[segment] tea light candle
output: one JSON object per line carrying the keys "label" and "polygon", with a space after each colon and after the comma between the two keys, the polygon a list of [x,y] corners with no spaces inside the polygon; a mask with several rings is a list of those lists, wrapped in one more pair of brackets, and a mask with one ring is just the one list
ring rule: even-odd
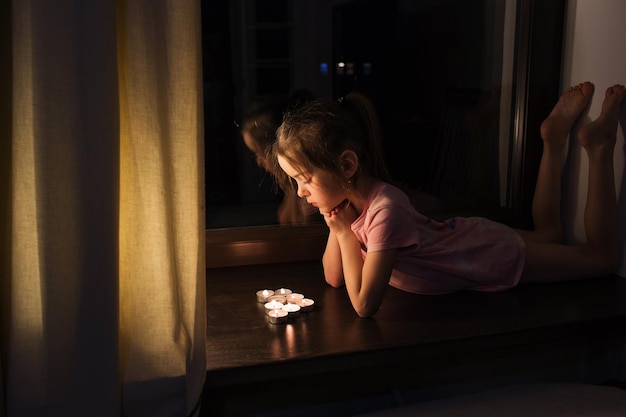
{"label": "tea light candle", "polygon": [[267,302],[269,297],[274,295],[274,291],[265,289],[263,290],[256,291],[257,301],[261,303],[265,303]]}
{"label": "tea light candle", "polygon": [[294,318],[298,316],[299,314],[300,309],[301,309],[299,305],[289,303],[282,306],[282,310],[288,313],[288,318]]}
{"label": "tea light candle", "polygon": [[268,321],[273,324],[279,324],[284,323],[288,320],[287,319],[289,313],[288,312],[281,309],[272,309],[274,310],[269,310],[267,314],[268,318]]}
{"label": "tea light candle", "polygon": [[280,302],[284,304],[287,303],[287,299],[286,296],[282,295],[278,295],[276,294],[267,298],[267,302],[276,301]]}
{"label": "tea light candle", "polygon": [[270,310],[281,309],[284,305],[284,304],[278,301],[274,300],[274,301],[267,302],[264,306],[265,306],[266,310]]}
{"label": "tea light candle", "polygon": [[293,293],[286,296],[286,298],[287,302],[293,304],[298,304],[303,298],[304,300],[304,295],[299,293]]}
{"label": "tea light candle", "polygon": [[285,288],[281,288],[276,290],[275,289],[275,294],[281,295],[285,295],[285,296],[292,293],[292,290]]}
{"label": "tea light candle", "polygon": [[312,310],[314,305],[314,299],[304,298],[297,304],[300,306],[300,311],[304,312],[308,312]]}

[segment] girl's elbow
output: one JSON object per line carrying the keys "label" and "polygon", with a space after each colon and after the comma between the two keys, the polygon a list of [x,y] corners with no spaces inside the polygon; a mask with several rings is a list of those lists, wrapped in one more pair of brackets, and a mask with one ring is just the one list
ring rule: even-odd
{"label": "girl's elbow", "polygon": [[371,318],[374,314],[374,313],[367,311],[356,310],[357,314],[360,318]]}
{"label": "girl's elbow", "polygon": [[334,288],[339,288],[343,287],[344,283],[343,277],[341,276],[337,276],[327,275],[326,274],[325,279],[327,283],[328,284]]}
{"label": "girl's elbow", "polygon": [[363,305],[355,305],[354,308],[358,316],[362,318],[369,318],[375,315],[378,311],[380,307],[380,305],[369,304],[365,304]]}

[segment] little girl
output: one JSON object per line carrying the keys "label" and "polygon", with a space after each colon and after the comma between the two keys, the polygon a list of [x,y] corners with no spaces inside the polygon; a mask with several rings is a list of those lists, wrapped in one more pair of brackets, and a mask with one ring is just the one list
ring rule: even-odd
{"label": "little girl", "polygon": [[380,151],[381,142],[379,125],[372,105],[364,96],[352,93],[340,102],[318,99],[286,115],[278,131],[273,151],[280,168],[297,183],[297,195],[319,210],[329,227],[329,236],[322,260],[326,282],[335,288],[345,285],[355,312],[362,317],[372,316],[378,311],[388,285],[417,294],[441,294],[464,290],[496,291],[508,289],[523,281],[543,282],[593,277],[613,272],[618,261],[618,217],[614,178],[613,156],[621,104],[626,93],[622,84],[607,88],[600,117],[579,129],[577,138],[589,157],[589,187],[584,221],[588,242],[577,245],[564,244],[560,213],[562,157],[570,129],[587,105],[594,90],[593,84],[586,82],[567,89],[540,128],[544,146],[532,207],[535,230],[515,230],[505,225],[481,217],[453,218],[440,223],[417,212],[404,192],[390,184]]}

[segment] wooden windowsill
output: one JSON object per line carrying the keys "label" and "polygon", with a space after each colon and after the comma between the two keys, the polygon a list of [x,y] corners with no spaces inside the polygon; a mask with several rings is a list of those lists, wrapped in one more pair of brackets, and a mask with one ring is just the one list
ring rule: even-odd
{"label": "wooden windowsill", "polygon": [[[289,409],[307,409],[323,403],[367,404],[370,398],[391,399],[399,394],[412,401],[424,395],[446,395],[471,391],[481,384],[488,389],[503,383],[512,384],[542,381],[562,381],[601,383],[610,379],[623,365],[623,360],[613,354],[626,346],[626,280],[617,276],[553,284],[524,284],[510,290],[496,293],[465,292],[436,296],[422,296],[389,288],[380,311],[371,319],[358,318],[344,288],[332,288],[325,283],[319,260],[211,269],[207,273],[207,377],[203,407],[206,416],[243,416]],[[287,324],[275,325],[267,322],[263,305],[256,300],[255,292],[260,289],[286,287],[315,300],[315,308]],[[316,415],[331,415],[321,411]]]}

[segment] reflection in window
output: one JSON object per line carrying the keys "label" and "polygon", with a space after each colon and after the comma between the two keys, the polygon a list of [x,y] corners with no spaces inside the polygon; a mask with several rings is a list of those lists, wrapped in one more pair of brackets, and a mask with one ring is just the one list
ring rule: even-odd
{"label": "reflection in window", "polygon": [[[287,93],[304,87],[318,96],[338,98],[355,89],[370,95],[379,110],[385,137],[385,152],[392,174],[400,184],[405,186],[419,210],[425,213],[469,211],[480,208],[499,207],[507,201],[507,180],[509,173],[509,145],[511,138],[511,98],[516,0],[488,0],[392,1],[358,0],[354,1],[308,0],[203,0],[204,29],[207,174],[207,228],[274,224],[278,197],[270,177],[255,165],[253,157],[245,147],[234,124],[252,103],[276,93]],[[219,11],[221,18],[209,17],[205,10]]]}

